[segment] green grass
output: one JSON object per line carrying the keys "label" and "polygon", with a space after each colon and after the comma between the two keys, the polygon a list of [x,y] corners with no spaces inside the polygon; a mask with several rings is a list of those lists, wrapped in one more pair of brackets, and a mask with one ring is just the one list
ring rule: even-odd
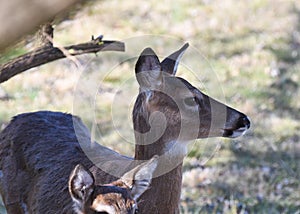
{"label": "green grass", "polygon": [[[187,40],[191,46],[183,58],[178,75],[182,76],[211,96],[246,113],[252,120],[251,130],[244,136],[234,140],[216,139],[198,140],[189,147],[189,153],[184,162],[184,177],[181,208],[183,213],[300,213],[300,68],[300,11],[300,3],[295,0],[260,0],[250,1],[218,0],[194,2],[183,0],[174,2],[153,0],[145,2],[130,1],[104,0],[93,4],[78,13],[74,20],[57,25],[55,31],[55,42],[65,45],[89,40],[92,35],[104,34],[104,39],[123,40],[126,44],[126,53],[100,53],[96,55],[82,56],[78,58],[86,67],[83,72],[67,59],[54,62],[23,73],[0,85],[11,98],[10,100],[0,100],[0,122],[4,123],[17,113],[46,109],[74,113],[80,116],[92,131],[98,141],[126,155],[133,155],[133,134],[131,122],[131,110],[138,88],[134,75],[134,65],[136,58],[143,48],[150,46],[161,56],[168,54],[182,45]],[[27,51],[29,45],[13,49],[1,56],[0,63]]]}
{"label": "green grass", "polygon": [[17,45],[17,46],[6,51],[5,54],[1,55],[0,56],[0,64],[2,64],[8,62],[8,61],[21,55],[26,53],[27,52],[26,48],[22,47],[18,47],[21,45]]}

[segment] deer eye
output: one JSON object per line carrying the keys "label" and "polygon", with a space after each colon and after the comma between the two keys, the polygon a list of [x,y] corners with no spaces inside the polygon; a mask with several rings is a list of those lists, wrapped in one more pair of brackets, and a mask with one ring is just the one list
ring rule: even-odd
{"label": "deer eye", "polygon": [[194,97],[189,97],[184,99],[184,103],[189,106],[196,106],[197,105],[196,98]]}

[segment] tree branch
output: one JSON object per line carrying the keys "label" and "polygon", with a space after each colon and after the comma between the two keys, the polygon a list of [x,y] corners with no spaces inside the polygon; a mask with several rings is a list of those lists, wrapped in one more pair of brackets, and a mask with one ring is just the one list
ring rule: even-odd
{"label": "tree branch", "polygon": [[12,60],[5,64],[0,66],[0,83],[4,82],[16,75],[21,73],[31,68],[51,62],[55,60],[71,56],[79,55],[89,53],[96,53],[100,51],[125,51],[125,47],[124,43],[117,41],[103,41],[97,38],[98,39],[94,39],[90,42],[67,46],[62,48],[60,48],[49,46],[45,46],[37,49],[31,52],[25,54]]}

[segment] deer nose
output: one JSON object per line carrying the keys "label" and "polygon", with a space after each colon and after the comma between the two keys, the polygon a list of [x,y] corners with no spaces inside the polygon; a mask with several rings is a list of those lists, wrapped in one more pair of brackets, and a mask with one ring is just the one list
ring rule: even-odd
{"label": "deer nose", "polygon": [[251,124],[250,120],[246,115],[244,118],[243,116],[242,123],[248,130],[250,128],[250,124]]}

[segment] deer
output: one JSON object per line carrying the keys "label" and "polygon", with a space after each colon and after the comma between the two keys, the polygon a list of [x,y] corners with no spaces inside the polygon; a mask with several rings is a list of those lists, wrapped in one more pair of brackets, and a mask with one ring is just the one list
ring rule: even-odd
{"label": "deer", "polygon": [[102,212],[110,214],[134,214],[138,212],[137,200],[150,186],[153,173],[157,165],[158,156],[154,156],[152,159],[138,166],[126,173],[119,179],[109,184],[101,185],[96,185],[94,175],[81,164],[77,164],[71,174],[68,182],[69,192],[73,201],[73,209],[78,214],[90,214]]}
{"label": "deer", "polygon": [[[151,187],[138,198],[139,213],[179,213],[179,208],[182,179],[182,168],[183,160],[187,153],[187,144],[194,140],[215,137],[235,138],[243,135],[250,127],[250,120],[245,114],[210,97],[199,90],[186,80],[175,76],[181,59],[189,44],[187,43],[161,61],[151,48],[145,48],[138,57],[135,67],[135,75],[140,89],[132,111],[132,117],[135,139],[135,148],[134,161],[150,160],[153,156],[158,155],[158,163],[152,178]],[[72,170],[72,166],[81,163],[87,167],[94,176],[96,183],[109,183],[115,180],[131,168],[133,159],[122,155],[99,144],[91,142],[89,131],[79,118],[75,116],[58,112],[41,111],[33,113],[26,113],[15,117],[0,135],[0,154],[2,158],[0,164],[2,175],[0,182],[0,190],[7,208],[14,211],[8,213],[25,213],[24,211],[29,209],[28,200],[37,200],[34,205],[39,208],[47,203],[51,205],[54,211],[71,210],[71,200],[58,200],[65,197],[68,193],[65,185],[47,172],[46,168],[54,165],[54,171],[59,170],[60,178],[68,176],[67,172]],[[39,184],[46,177],[56,182]],[[61,190],[60,195],[55,191],[49,191],[58,185]],[[41,195],[38,188],[43,188],[47,195]],[[34,174],[42,174],[41,178],[37,177],[31,178]],[[22,182],[23,178],[31,181],[30,183]],[[66,161],[73,164],[62,165]],[[89,157],[93,161],[88,161],[85,156]],[[111,171],[117,172],[118,176]],[[18,212],[14,210],[24,210]]]}
{"label": "deer", "polygon": [[[114,214],[127,214],[136,213],[138,208],[137,202],[140,197],[150,186],[154,171],[158,163],[158,157],[155,156],[145,162],[140,163],[133,168],[132,160],[98,144],[91,143],[89,131],[79,118],[72,115],[59,112],[41,111],[16,115],[0,135],[0,170],[0,191],[8,214],[35,213],[41,213],[50,214],[54,213],[75,214],[105,213]],[[98,163],[107,164],[108,170],[113,170],[115,166],[108,160],[121,161],[118,165],[123,167],[117,169],[122,176],[118,177],[102,170]],[[87,148],[97,152],[97,166],[91,161],[84,151],[78,139],[82,140]]]}
{"label": "deer", "polygon": [[160,61],[155,52],[150,48],[145,48],[140,55],[136,63],[135,70],[136,78],[139,85],[139,94],[134,105],[132,116],[134,128],[135,140],[135,159],[140,160],[146,160],[155,155],[162,157],[156,170],[156,175],[152,181],[152,188],[143,195],[139,205],[141,213],[179,213],[179,207],[182,179],[182,166],[183,160],[187,153],[187,144],[193,140],[214,137],[236,138],[244,134],[250,127],[250,120],[246,115],[214,99],[203,93],[183,78],[175,76],[181,59],[189,44],[185,43],[181,48]]}

